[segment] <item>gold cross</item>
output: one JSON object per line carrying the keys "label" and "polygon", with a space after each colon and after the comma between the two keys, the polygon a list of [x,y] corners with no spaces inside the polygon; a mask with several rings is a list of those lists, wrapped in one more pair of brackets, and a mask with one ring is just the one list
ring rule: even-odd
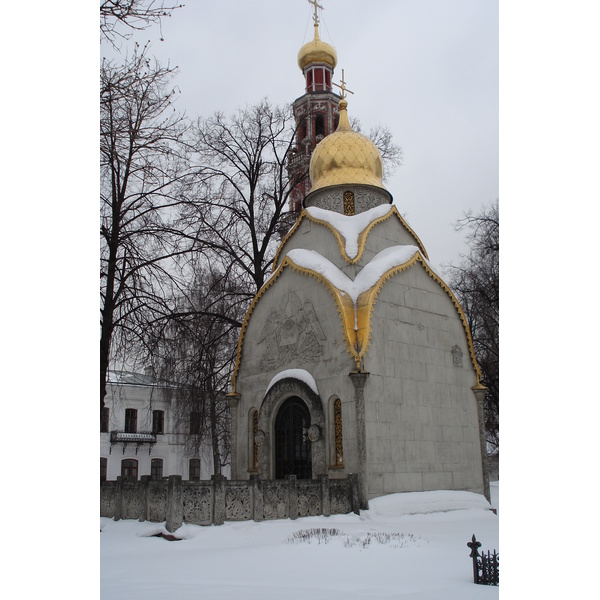
{"label": "gold cross", "polygon": [[352,94],[354,94],[354,92],[346,88],[346,83],[344,80],[344,69],[342,69],[342,72],[341,85],[339,85],[334,82],[333,85],[340,88],[342,92],[341,96],[343,100],[346,96],[346,92],[348,92]]}
{"label": "gold cross", "polygon": [[317,24],[319,23],[318,14],[318,9],[324,10],[323,6],[319,5],[317,0],[308,0],[309,4],[313,4],[314,6],[314,14],[313,18],[316,25]]}

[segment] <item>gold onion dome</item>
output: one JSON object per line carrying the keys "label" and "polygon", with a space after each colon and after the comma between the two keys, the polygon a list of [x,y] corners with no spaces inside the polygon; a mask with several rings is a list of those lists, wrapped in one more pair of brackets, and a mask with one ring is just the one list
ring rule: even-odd
{"label": "gold onion dome", "polygon": [[383,172],[382,158],[376,146],[369,138],[352,130],[348,118],[346,109],[347,101],[343,98],[340,102],[340,113],[339,124],[335,132],[327,136],[315,147],[310,161],[309,174],[311,182],[311,192],[330,186],[346,184],[357,184],[368,185],[383,189],[387,192],[382,182]]}
{"label": "gold onion dome", "polygon": [[315,25],[314,39],[302,46],[298,54],[298,65],[302,70],[308,65],[312,63],[327,63],[333,70],[337,63],[337,54],[335,49],[329,44],[320,40],[318,29],[318,24]]}

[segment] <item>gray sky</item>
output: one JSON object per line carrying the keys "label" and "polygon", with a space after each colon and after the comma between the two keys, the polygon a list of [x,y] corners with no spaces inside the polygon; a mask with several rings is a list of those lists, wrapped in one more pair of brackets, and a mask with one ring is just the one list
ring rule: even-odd
{"label": "gray sky", "polygon": [[[404,153],[404,163],[386,183],[396,205],[423,242],[434,267],[459,259],[459,254],[466,251],[462,235],[454,231],[453,224],[469,209],[476,211],[498,198],[498,3],[491,0],[322,0],[320,38],[336,47],[338,59],[334,80],[339,82],[343,67],[348,88],[355,93],[348,96],[350,115],[359,119],[364,132],[380,123],[388,126]],[[218,110],[231,114],[238,107],[255,103],[267,96],[275,104],[289,103],[304,93],[304,81],[297,63],[297,52],[313,35],[312,6],[305,0],[225,0],[218,2],[189,1],[162,24],[163,43],[157,27],[135,36],[141,43],[152,40],[151,54],[180,68],[176,81],[182,91],[177,106],[191,117],[207,116]]]}
{"label": "gray sky", "polygon": [[[500,144],[502,247],[503,524],[523,525],[549,552],[552,572],[564,572],[566,562],[553,524],[573,531],[590,529],[588,511],[563,511],[566,505],[576,506],[594,467],[584,458],[597,456],[598,393],[576,393],[573,382],[587,382],[597,370],[600,332],[594,271],[598,254],[600,135],[600,86],[598,82],[600,4],[595,0],[503,0],[501,5]],[[0,40],[6,57],[3,134],[3,283],[4,397],[20,400],[4,403],[6,423],[22,422],[24,401],[36,414],[27,431],[41,440],[67,427],[69,436],[51,436],[52,455],[69,457],[71,468],[81,474],[75,491],[89,490],[89,503],[64,503],[64,495],[49,495],[43,508],[55,521],[92,523],[88,508],[97,500],[97,484],[89,467],[97,458],[97,438],[89,432],[97,421],[98,259],[98,13],[94,2],[33,0],[4,6],[5,32]],[[334,42],[351,90],[349,110],[367,127],[378,121],[388,124],[405,152],[405,165],[388,185],[396,201],[425,244],[434,263],[451,258],[456,238],[450,226],[468,207],[476,208],[497,198],[497,2],[445,0],[321,0],[325,3],[323,39]],[[297,49],[309,37],[307,0],[182,1],[189,5],[165,23],[165,42],[153,44],[155,52],[170,56],[181,68],[182,101],[190,115],[226,110],[268,96],[276,102],[291,101],[302,93],[302,79],[296,64]],[[52,536],[43,536],[25,550],[44,570],[36,591],[43,592],[53,580],[64,587],[65,552],[56,553]],[[19,461],[4,461],[4,478],[22,480],[22,465],[40,462],[37,444],[22,445],[20,431],[14,428],[2,437],[7,449],[19,448]],[[80,567],[69,583],[74,595],[97,578],[97,563],[81,560],[81,544],[74,544],[72,560]],[[537,507],[534,521],[523,507],[524,494],[534,498],[543,481],[554,481],[559,473],[559,487]],[[28,540],[20,518],[4,525],[10,540]],[[12,561],[15,581],[29,576],[29,562]],[[55,482],[53,469],[37,473],[35,485]],[[583,550],[592,554],[597,535],[585,538]],[[97,539],[89,535],[91,553],[97,551]],[[538,460],[541,443],[545,460]]]}

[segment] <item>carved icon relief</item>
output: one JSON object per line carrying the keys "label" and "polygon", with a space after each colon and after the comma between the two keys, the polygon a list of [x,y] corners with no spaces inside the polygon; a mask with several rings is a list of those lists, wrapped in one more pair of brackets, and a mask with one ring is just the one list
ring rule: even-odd
{"label": "carved icon relief", "polygon": [[290,293],[284,305],[274,310],[269,316],[258,342],[259,345],[263,345],[264,351],[261,361],[261,368],[266,369],[276,368],[291,361],[298,360],[309,362],[315,362],[323,355],[324,349],[322,342],[327,339],[320,325],[312,303],[308,301],[303,304],[295,293]]}
{"label": "carved icon relief", "polygon": [[457,345],[456,345],[452,347],[453,366],[458,367],[462,367],[463,365],[463,353],[459,346]]}

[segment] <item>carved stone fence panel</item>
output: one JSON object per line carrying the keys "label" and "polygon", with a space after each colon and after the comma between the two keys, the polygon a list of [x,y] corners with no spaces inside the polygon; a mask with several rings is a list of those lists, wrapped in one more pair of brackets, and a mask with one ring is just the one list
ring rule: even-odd
{"label": "carved stone fence panel", "polygon": [[151,480],[149,476],[143,476],[140,481],[123,481],[120,477],[115,481],[101,482],[101,516],[118,519],[137,519],[141,521],[166,522],[166,528],[172,533],[185,522],[200,525],[219,525],[226,521],[253,520],[257,521],[286,518],[295,519],[299,517],[359,512],[357,476],[351,475],[345,479],[330,479],[325,474],[318,479],[297,480],[295,476],[289,476],[284,480],[262,480],[254,474],[250,480],[230,481],[221,476],[213,476],[210,481],[182,481],[181,476],[171,476],[158,481]]}
{"label": "carved stone fence panel", "polygon": [[184,522],[204,525],[208,525],[212,524],[212,520],[214,499],[214,491],[212,482],[198,481],[184,481],[182,484],[183,491],[182,496],[182,518]]}

